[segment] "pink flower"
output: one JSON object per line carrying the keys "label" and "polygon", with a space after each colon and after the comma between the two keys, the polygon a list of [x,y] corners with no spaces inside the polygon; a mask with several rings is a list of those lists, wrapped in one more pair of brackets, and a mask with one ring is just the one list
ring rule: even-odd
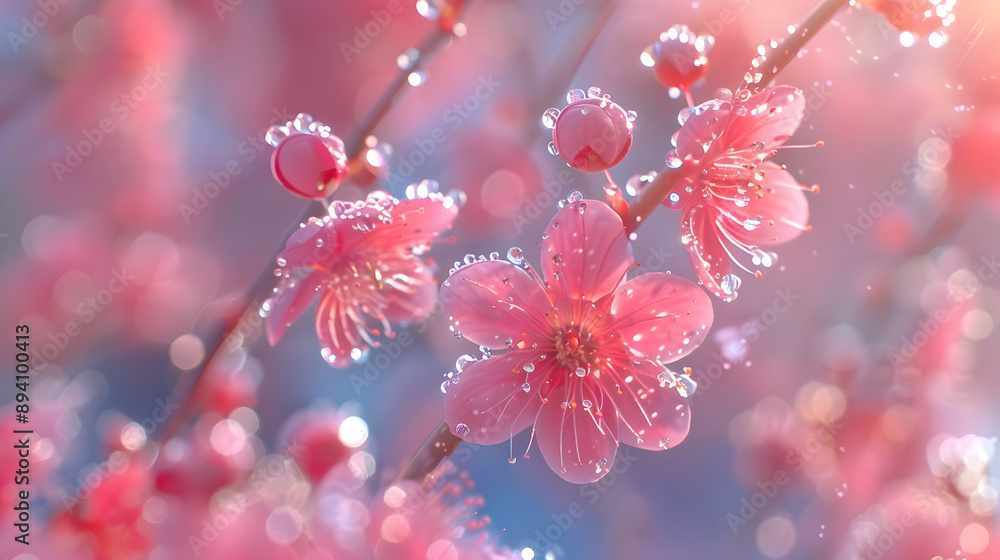
{"label": "pink flower", "polygon": [[685,177],[676,184],[664,204],[672,208],[683,208],[681,239],[688,250],[700,282],[714,294],[726,301],[735,299],[741,278],[732,272],[732,263],[749,272],[748,268],[739,262],[730,247],[749,255],[754,266],[769,267],[777,257],[760,247],[787,242],[806,230],[809,212],[803,187],[781,166],[767,160],[795,131],[802,121],[805,102],[801,90],[788,86],[776,86],[734,103],[729,95],[680,112],[682,127],[674,137],[676,151],[667,155],[668,165],[688,170]]}
{"label": "pink flower", "polygon": [[309,307],[316,296],[320,296],[316,327],[324,358],[335,367],[343,368],[360,358],[369,347],[378,347],[380,335],[393,336],[391,324],[418,320],[427,317],[434,306],[437,285],[428,264],[418,256],[443,231],[451,226],[457,214],[457,207],[452,199],[433,192],[424,198],[400,200],[376,191],[363,201],[352,203],[334,202],[323,219],[312,219],[291,236],[277,259],[283,279],[274,297],[264,303],[267,337],[273,346],[288,328]]}
{"label": "pink flower", "polygon": [[[601,201],[581,201],[575,194],[549,225],[543,237],[541,278],[532,269],[501,261],[478,262],[455,271],[443,285],[441,297],[457,333],[489,350],[510,348],[510,352],[467,365],[471,358],[462,358],[460,372],[445,384],[445,417],[454,435],[479,444],[499,444],[531,425],[541,451],[549,466],[565,480],[579,484],[598,480],[611,469],[619,442],[654,451],[676,446],[687,435],[690,422],[687,402],[674,385],[689,393],[694,385],[685,374],[679,381],[661,365],[686,356],[703,341],[714,318],[710,300],[695,284],[665,273],[649,273],[624,282],[633,259],[621,218]],[[511,249],[510,259],[522,265],[519,249]]]}
{"label": "pink flower", "polygon": [[957,0],[861,0],[862,4],[874,11],[881,13],[892,26],[901,31],[910,32],[920,36],[930,34],[950,25],[956,19],[952,12]]}

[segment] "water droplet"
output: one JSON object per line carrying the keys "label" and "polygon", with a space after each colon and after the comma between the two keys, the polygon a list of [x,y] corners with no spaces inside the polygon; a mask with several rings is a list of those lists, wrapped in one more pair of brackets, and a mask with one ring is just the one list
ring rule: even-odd
{"label": "water droplet", "polygon": [[668,449],[669,447],[669,438],[664,438],[660,440],[659,444],[660,448],[664,449]]}
{"label": "water droplet", "polygon": [[584,199],[583,194],[579,190],[575,190],[568,193],[567,199],[569,203],[574,203]]}
{"label": "water droplet", "polygon": [[675,387],[682,397],[690,397],[697,390],[697,384],[687,373],[677,376],[677,380]]}
{"label": "water droplet", "polygon": [[601,472],[607,468],[609,462],[607,458],[601,458],[596,462],[596,466],[598,470],[597,472]]}
{"label": "water droplet", "polygon": [[681,198],[679,194],[675,192],[671,192],[668,197],[671,204],[671,205],[675,205],[679,203]]}
{"label": "water droplet", "polygon": [[637,118],[637,112],[633,110],[629,110],[625,113],[627,118],[630,122],[634,122]]}
{"label": "water droplet", "polygon": [[476,262],[476,258],[475,255],[471,254],[466,254],[463,260],[465,265],[470,265]]}
{"label": "water droplet", "polygon": [[683,161],[673,149],[672,151],[668,152],[666,156],[666,163],[667,167],[675,169],[679,168],[683,165]]}
{"label": "water droplet", "polygon": [[548,152],[552,155],[558,155],[559,153],[557,148],[554,142],[549,142],[548,147]]}
{"label": "water droplet", "polygon": [[552,258],[552,260],[553,264],[558,265],[562,264],[563,260],[563,254],[561,253],[556,253]]}
{"label": "water droplet", "polygon": [[276,262],[279,266],[283,266],[282,267],[287,265],[287,263],[286,259],[282,257],[277,257]]}
{"label": "water droplet", "polygon": [[363,352],[361,348],[353,348],[350,354],[352,359],[356,361],[360,359],[362,356]]}
{"label": "water droplet", "polygon": [[583,377],[587,375],[587,371],[586,369],[582,367],[578,367],[575,371],[575,375],[579,377]]}
{"label": "water droplet", "polygon": [[523,366],[523,370],[528,373],[532,373],[535,369],[535,366],[531,361]]}
{"label": "water droplet", "polygon": [[522,390],[527,393],[528,392],[530,391],[530,384],[528,383],[524,383],[521,387]]}
{"label": "water droplet", "polygon": [[746,230],[751,231],[756,230],[763,222],[763,217],[759,215],[755,217],[748,218],[743,221],[743,225]]}
{"label": "water droplet", "polygon": [[676,375],[672,372],[666,369],[658,373],[657,378],[661,387],[673,386],[677,380]]}
{"label": "water droplet", "polygon": [[588,97],[593,98],[600,98],[602,93],[601,88],[592,86],[588,89],[587,93]]}
{"label": "water droplet", "polygon": [[455,430],[456,434],[460,437],[465,437],[470,433],[470,429],[465,423],[460,423],[455,426]]}
{"label": "water droplet", "polygon": [[277,125],[269,128],[265,135],[265,141],[273,147],[277,147],[279,143],[290,135],[291,131],[287,126],[281,125]]}
{"label": "water droplet", "polygon": [[511,464],[515,464],[516,462],[516,458],[514,457],[510,457],[508,460],[509,463]]}
{"label": "water droplet", "polygon": [[507,259],[512,263],[519,266],[523,265],[525,261],[523,251],[518,247],[511,247],[508,252]]}
{"label": "water droplet", "polygon": [[509,347],[513,346],[513,340],[511,337],[507,337],[505,340],[505,344]]}
{"label": "water droplet", "polygon": [[560,113],[559,109],[553,108],[549,108],[543,113],[541,121],[544,127],[548,129],[553,129]]}
{"label": "water droplet", "polygon": [[752,261],[754,265],[770,267],[774,264],[776,257],[774,253],[766,252],[758,248],[754,248],[752,251]]}
{"label": "water droplet", "polygon": [[741,284],[741,280],[736,274],[728,274],[721,279],[720,287],[723,292],[728,295],[734,294],[739,288]]}
{"label": "water droplet", "polygon": [[586,94],[583,90],[579,89],[571,89],[567,94],[567,103],[572,103],[580,100],[586,98]]}
{"label": "water droplet", "polygon": [[477,362],[477,359],[473,356],[469,354],[465,354],[457,358],[455,365],[456,369],[460,372],[464,371],[468,367]]}

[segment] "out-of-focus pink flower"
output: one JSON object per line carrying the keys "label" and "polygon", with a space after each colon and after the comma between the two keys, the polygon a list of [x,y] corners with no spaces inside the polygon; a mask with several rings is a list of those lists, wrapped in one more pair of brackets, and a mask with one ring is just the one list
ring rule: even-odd
{"label": "out-of-focus pink flower", "polygon": [[730,247],[750,256],[754,266],[769,267],[777,257],[763,250],[761,246],[785,243],[807,229],[809,210],[803,187],[781,166],[767,160],[795,132],[803,117],[805,101],[801,90],[788,86],[775,86],[743,100],[733,101],[731,94],[682,111],[679,118],[683,126],[674,136],[676,150],[667,155],[667,165],[687,171],[663,203],[666,207],[683,209],[681,240],[689,252],[699,280],[715,295],[728,302],[735,298],[742,279],[731,271],[733,263],[750,272],[736,257]]}
{"label": "out-of-focus pink flower", "polygon": [[[473,483],[464,473],[454,476],[455,467],[446,461],[422,484],[412,481],[402,481],[389,486],[372,507],[372,522],[369,527],[369,540],[374,544],[374,558],[381,560],[419,560],[432,559],[475,560],[513,560],[521,557],[510,550],[495,547],[481,529],[489,523],[489,517],[476,518],[476,510],[485,503],[480,496],[463,496],[464,492],[474,487]],[[459,479],[446,482],[447,477]]]}
{"label": "out-of-focus pink flower", "polygon": [[919,35],[927,35],[949,24],[955,19],[952,12],[957,0],[861,0],[862,4],[883,15],[894,28]]}
{"label": "out-of-focus pink flower", "polygon": [[964,132],[955,140],[951,150],[952,156],[948,164],[949,184],[954,194],[975,196],[995,191],[1000,187],[1000,171],[995,158],[1000,146],[1000,105],[990,105],[976,111],[975,117]]}
{"label": "out-of-focus pink flower", "polygon": [[[418,320],[427,316],[433,308],[437,286],[427,262],[418,256],[443,231],[451,226],[457,214],[457,206],[452,199],[436,193],[426,193],[427,197],[398,200],[382,192],[374,192],[365,200],[354,203],[334,202],[323,219],[312,219],[291,236],[277,259],[283,277],[274,297],[265,302],[266,330],[270,344],[276,344],[288,326],[306,310],[317,295],[321,295],[316,324],[324,358],[335,367],[347,367],[370,347],[379,347],[378,336],[393,336],[391,324]],[[425,192],[424,186],[414,190]]]}
{"label": "out-of-focus pink flower", "polygon": [[[288,455],[293,457],[296,463],[309,480],[315,483],[319,481],[335,466],[347,460],[352,452],[352,448],[360,445],[368,435],[366,426],[362,439],[353,434],[341,433],[350,429],[351,423],[344,427],[345,417],[331,409],[312,409],[299,412],[290,417],[282,431],[282,447],[288,449]],[[361,419],[354,417],[353,421]]]}
{"label": "out-of-focus pink flower", "polygon": [[271,166],[274,177],[287,189],[297,195],[307,198],[325,200],[336,190],[342,177],[348,173],[348,161],[344,143],[339,137],[332,135],[329,127],[313,119],[310,114],[300,113],[292,120],[283,125],[274,126],[269,129],[264,139],[275,148],[271,160]]}
{"label": "out-of-focus pink flower", "polygon": [[707,53],[714,44],[714,37],[708,34],[697,35],[686,26],[678,24],[660,34],[659,39],[643,51],[639,59],[644,66],[651,68],[654,76],[659,83],[670,90],[671,97],[677,98],[682,91],[687,93],[693,85],[704,77],[708,71],[708,60]]}
{"label": "out-of-focus pink flower", "polygon": [[550,153],[558,155],[572,168],[586,172],[601,172],[619,163],[630,150],[635,112],[628,112],[607,96],[602,97],[600,88],[592,87],[586,92],[578,89],[571,90],[567,95],[568,105],[562,110],[551,108],[543,112],[542,124],[552,130],[553,140],[549,145]]}
{"label": "out-of-focus pink flower", "polygon": [[[679,379],[662,365],[686,356],[704,340],[714,318],[710,299],[693,283],[665,273],[649,273],[624,282],[633,259],[621,218],[603,202],[582,199],[576,192],[565,207],[556,214],[543,236],[541,277],[530,268],[501,261],[478,262],[455,271],[443,285],[441,297],[456,332],[485,348],[512,350],[469,365],[471,357],[460,359],[460,372],[446,383],[445,416],[453,434],[481,445],[503,442],[532,424],[543,456],[556,474],[569,481],[582,484],[600,479],[612,466],[619,442],[654,451],[676,446],[686,436],[691,422],[685,395],[694,389],[686,374]],[[513,263],[524,264],[519,248],[508,253]]]}

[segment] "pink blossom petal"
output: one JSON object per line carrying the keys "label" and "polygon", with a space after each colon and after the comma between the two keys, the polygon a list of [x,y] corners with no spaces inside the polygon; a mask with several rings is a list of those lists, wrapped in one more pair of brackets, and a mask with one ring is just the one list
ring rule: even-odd
{"label": "pink blossom petal", "polygon": [[[557,213],[547,228],[541,246],[541,268],[544,280],[553,285],[564,300],[584,299],[594,301],[614,290],[634,261],[621,219],[611,208],[601,201],[584,200],[568,204]],[[559,278],[552,276],[558,272]]]}
{"label": "pink blossom petal", "polygon": [[[445,419],[454,434],[470,442],[487,445],[503,442],[530,426],[535,420],[541,400],[537,392],[554,365],[553,360],[541,360],[537,351],[516,351],[505,355],[494,357],[474,363],[458,374],[458,381],[450,384],[447,388],[444,399]],[[534,368],[531,373],[525,372],[523,368],[530,363]]]}
{"label": "pink blossom petal", "polygon": [[402,254],[396,255],[388,254],[378,263],[382,276],[382,294],[387,299],[382,313],[391,323],[404,323],[423,319],[430,315],[437,300],[438,287],[428,266],[423,260],[410,254]]}
{"label": "pink blossom petal", "polygon": [[273,346],[280,340],[287,328],[309,308],[319,289],[325,281],[325,274],[316,271],[297,281],[289,281],[281,286],[277,294],[268,301],[269,308],[265,321],[265,325],[268,341]]}
{"label": "pink blossom petal", "polygon": [[507,338],[517,347],[550,339],[552,329],[546,315],[551,312],[552,304],[542,287],[523,270],[506,261],[484,261],[463,267],[448,278],[443,284],[440,297],[454,329],[461,333],[463,337],[477,344],[495,349],[507,347]]}
{"label": "pink blossom petal", "polygon": [[450,200],[436,193],[432,197],[400,201],[391,211],[392,223],[379,225],[363,242],[366,247],[373,247],[382,250],[420,250],[427,247],[444,231],[450,228],[457,216],[457,206]]}
{"label": "pink blossom petal", "polygon": [[329,225],[325,226],[321,220],[312,218],[304,226],[298,229],[289,236],[285,248],[278,256],[278,262],[290,268],[309,267],[324,263],[334,252],[336,248],[334,240],[336,236],[335,228]]}
{"label": "pink blossom petal", "polygon": [[805,97],[800,89],[786,85],[779,85],[765,90],[751,97],[746,101],[740,104],[747,109],[746,115],[742,116],[736,114],[726,129],[725,136],[719,139],[722,148],[744,149],[756,142],[764,143],[762,150],[771,150],[781,145],[791,137],[800,125],[804,116],[805,104]]}
{"label": "pink blossom petal", "polygon": [[562,389],[556,389],[548,401],[542,405],[535,426],[535,433],[540,451],[551,469],[558,475],[571,483],[582,484],[594,482],[603,477],[612,468],[617,450],[616,433],[606,420],[614,420],[613,406],[607,403],[601,416],[597,415],[595,405],[585,409],[578,400],[575,408],[556,396]]}
{"label": "pink blossom petal", "polygon": [[[618,436],[620,443],[648,450],[660,450],[674,447],[684,440],[689,431],[691,415],[687,399],[681,396],[676,389],[666,386],[662,387],[653,374],[657,372],[648,361],[634,369],[629,369],[629,363],[622,363],[617,369],[627,371],[628,375],[623,379],[619,375],[601,375],[601,382],[614,404],[619,421]],[[644,373],[641,369],[651,370]]]}
{"label": "pink blossom petal", "polygon": [[682,241],[689,253],[699,281],[713,294],[725,300],[731,299],[732,295],[724,292],[721,286],[722,279],[730,273],[732,265],[730,258],[716,230],[716,210],[701,203],[687,208],[684,213],[681,224],[681,233]]}
{"label": "pink blossom petal", "polygon": [[714,315],[711,301],[707,294],[695,284],[682,278],[664,273],[648,273],[626,282],[617,290],[611,307],[615,322],[612,328],[618,330],[624,343],[635,356],[667,363],[675,361],[689,354],[704,341],[712,324]]}
{"label": "pink blossom petal", "polygon": [[[762,185],[766,194],[762,198],[752,197],[746,206],[727,205],[726,211],[741,222],[737,225],[728,220],[723,221],[723,226],[737,239],[751,246],[778,244],[786,242],[801,234],[809,218],[808,200],[802,188],[790,173],[771,162],[764,162],[759,168],[766,173]],[[763,218],[761,225],[749,230],[743,225],[749,221],[756,221],[757,217]]]}
{"label": "pink blossom petal", "polygon": [[351,315],[354,311],[349,308],[349,304],[340,301],[340,295],[334,290],[329,290],[321,298],[316,318],[317,334],[322,348],[321,352],[326,360],[334,367],[343,368],[349,367],[354,361],[350,354],[356,348],[364,351],[368,347],[359,334],[358,326]]}
{"label": "pink blossom petal", "polygon": [[683,160],[691,160],[698,161],[704,156],[708,148],[721,134],[728,118],[731,106],[729,102],[718,100],[711,100],[695,108],[685,109],[685,111],[690,111],[690,115],[684,122],[682,126],[674,135],[674,140],[677,155]]}

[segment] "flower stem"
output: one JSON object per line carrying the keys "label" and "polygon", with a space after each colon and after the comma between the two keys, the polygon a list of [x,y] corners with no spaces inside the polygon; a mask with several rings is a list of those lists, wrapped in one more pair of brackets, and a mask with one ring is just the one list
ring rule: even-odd
{"label": "flower stem", "polygon": [[[180,382],[175,386],[171,399],[182,404],[179,410],[171,418],[158,439],[161,443],[166,442],[180,431],[201,406],[200,395],[207,377],[206,370],[226,354],[227,346],[232,351],[241,348],[244,340],[251,334],[234,337],[234,333],[255,333],[259,328],[259,320],[253,320],[258,314],[260,307],[273,287],[275,280],[272,271],[276,257],[283,249],[287,240],[287,235],[275,249],[247,290],[238,307],[240,311],[232,315],[207,336],[208,346],[211,350],[202,364],[188,379],[188,383]],[[397,100],[406,89],[409,75],[428,64],[436,51],[450,38],[451,34],[434,25],[432,30],[419,45],[420,56],[409,67],[399,72],[373,107],[349,135],[345,144],[348,162],[355,159],[364,148],[366,139],[386,115]],[[295,222],[296,226],[312,217],[321,216],[326,210],[327,203],[308,202]],[[296,230],[294,226],[289,235]]]}
{"label": "flower stem", "polygon": [[[768,48],[760,59],[760,68],[752,68],[737,90],[737,97],[742,92],[756,93],[766,87],[776,76],[798,53],[834,15],[842,7],[850,0],[825,0],[814,9],[801,24],[795,26],[793,33],[773,48]],[[676,183],[684,174],[680,170],[667,167],[662,170],[652,182],[644,187],[630,205],[629,213],[624,225],[628,233],[634,232],[641,224],[668,196]],[[762,76],[758,79],[752,75],[758,71]]]}
{"label": "flower stem", "polygon": [[429,474],[446,458],[452,453],[463,440],[452,434],[446,422],[442,421],[424,443],[406,466],[400,473],[398,478],[402,480],[409,480],[422,481]]}

